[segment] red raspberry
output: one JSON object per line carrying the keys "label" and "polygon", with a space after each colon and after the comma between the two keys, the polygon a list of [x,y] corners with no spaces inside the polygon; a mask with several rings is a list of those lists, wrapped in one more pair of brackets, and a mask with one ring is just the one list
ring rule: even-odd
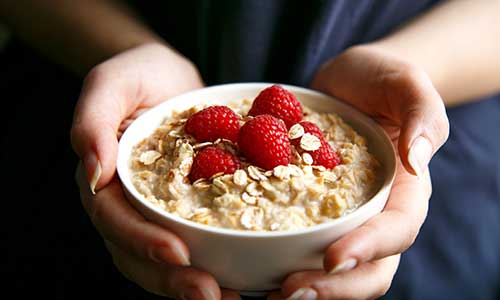
{"label": "red raspberry", "polygon": [[[317,137],[321,140],[324,139],[323,134],[320,128],[315,124],[311,122],[307,121],[302,121],[299,123],[304,129],[304,133],[308,133],[313,135]],[[291,139],[291,144],[295,146],[296,149],[300,150],[300,139],[302,138],[298,137],[300,138]]]}
{"label": "red raspberry", "polygon": [[268,114],[283,120],[288,128],[302,120],[303,112],[301,105],[293,94],[284,89],[279,85],[273,85],[261,91],[257,97],[256,97],[248,114],[254,116],[265,114]]}
{"label": "red raspberry", "polygon": [[[309,121],[301,121],[299,124],[304,128],[304,132],[307,133],[314,135],[319,138],[321,139],[325,138],[323,137],[323,133],[321,130],[316,124]],[[300,141],[300,138],[296,139],[292,140],[294,141]]]}
{"label": "red raspberry", "polygon": [[341,161],[337,153],[335,152],[327,141],[321,138],[321,146],[318,150],[312,151],[304,151],[310,154],[313,159],[313,165],[321,165],[328,169],[332,169],[339,165]]}
{"label": "red raspberry", "polygon": [[336,152],[332,148],[328,142],[324,138],[321,129],[315,124],[311,122],[307,121],[303,121],[299,123],[304,129],[304,132],[311,134],[319,138],[321,142],[320,148],[314,151],[305,151],[300,148],[300,138],[293,139],[291,142],[300,153],[309,153],[313,159],[313,165],[321,165],[329,169],[333,168],[340,164],[340,158]]}
{"label": "red raspberry", "polygon": [[190,181],[193,182],[201,178],[209,178],[213,175],[217,173],[223,172],[225,174],[232,174],[239,168],[240,164],[239,159],[228,151],[213,146],[209,146],[204,148],[197,153],[194,159],[189,176]]}
{"label": "red raspberry", "polygon": [[239,130],[239,116],[227,106],[210,106],[202,110],[193,114],[187,121],[184,128],[186,133],[191,135],[199,142],[211,142],[221,138],[227,139],[236,142]]}
{"label": "red raspberry", "polygon": [[259,115],[245,123],[241,128],[238,138],[238,144],[242,153],[245,155],[248,160],[257,166],[268,170],[280,165],[289,165],[291,158],[291,153],[290,142],[287,135],[287,131],[284,122],[270,115]]}

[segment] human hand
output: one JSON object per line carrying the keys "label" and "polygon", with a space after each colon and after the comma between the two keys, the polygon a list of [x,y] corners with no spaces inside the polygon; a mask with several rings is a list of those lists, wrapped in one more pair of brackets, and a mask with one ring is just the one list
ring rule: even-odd
{"label": "human hand", "polygon": [[[206,273],[189,267],[189,251],[185,244],[173,233],[148,221],[130,205],[124,196],[121,185],[115,174],[118,139],[123,130],[143,111],[169,98],[189,90],[202,87],[203,83],[195,67],[186,59],[167,47],[159,44],[147,44],[126,51],[95,67],[86,77],[79,100],[76,107],[71,135],[73,147],[81,159],[76,176],[80,188],[81,200],[94,225],[102,236],[117,268],[128,278],[150,292],[188,300],[216,300],[221,298],[221,291],[213,277]],[[235,292],[222,291],[223,298],[240,298]]]}
{"label": "human hand", "polygon": [[385,129],[392,139],[399,156],[395,180],[387,204],[381,213],[330,245],[326,250],[324,258],[324,270],[305,271],[294,273],[288,276],[282,285],[281,292],[273,292],[268,298],[287,298],[295,300],[360,299],[373,299],[386,293],[398,266],[400,254],[412,245],[427,214],[428,204],[432,189],[427,165],[433,155],[446,140],[448,136],[449,126],[443,102],[426,74],[419,68],[389,54],[380,48],[373,46],[358,46],[347,50],[336,58],[326,63],[317,73],[312,83],[312,87],[341,99],[372,117]]}

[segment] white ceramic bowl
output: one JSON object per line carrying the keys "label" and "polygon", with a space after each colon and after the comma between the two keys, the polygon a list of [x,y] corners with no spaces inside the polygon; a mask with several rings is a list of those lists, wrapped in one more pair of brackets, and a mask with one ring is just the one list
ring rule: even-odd
{"label": "white ceramic bowl", "polygon": [[172,110],[185,110],[196,104],[224,104],[241,99],[254,99],[259,92],[270,85],[270,83],[240,83],[214,86],[193,91],[179,96],[162,103],[143,114],[131,124],[120,138],[117,166],[117,170],[127,196],[132,204],[148,219],[159,224],[176,233],[189,246],[191,261],[193,266],[213,274],[221,286],[242,291],[247,294],[266,291],[278,288],[282,279],[291,272],[308,269],[322,269],[323,252],[328,245],[380,212],[386,203],[395,174],[396,156],[390,139],[378,124],[350,106],[319,92],[284,84],[283,87],[295,94],[298,100],[314,110],[322,112],[334,112],[338,114],[359,133],[367,138],[370,152],[381,162],[383,178],[380,188],[374,197],[351,214],[325,223],[301,230],[278,232],[252,232],[217,228],[197,223],[172,215],[148,202],[134,187],[132,183],[128,163],[131,151],[134,145],[151,134]]}

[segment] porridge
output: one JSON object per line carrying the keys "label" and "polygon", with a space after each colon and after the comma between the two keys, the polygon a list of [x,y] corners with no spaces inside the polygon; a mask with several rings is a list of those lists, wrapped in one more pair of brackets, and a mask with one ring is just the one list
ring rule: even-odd
{"label": "porridge", "polygon": [[[247,99],[236,101],[227,106],[196,107],[167,116],[163,123],[148,137],[134,147],[129,164],[134,186],[148,201],[174,215],[196,222],[212,226],[233,229],[259,231],[280,231],[304,228],[329,221],[350,213],[375,194],[378,162],[368,151],[366,140],[334,113],[318,113],[302,105],[280,106],[277,112],[270,108],[274,103],[263,105],[268,115],[257,111],[257,100],[265,90],[253,101]],[[273,90],[271,96],[267,95],[266,101],[281,101]],[[281,89],[280,92],[289,93],[277,85],[267,89]],[[286,115],[280,116],[281,111],[285,111]]]}

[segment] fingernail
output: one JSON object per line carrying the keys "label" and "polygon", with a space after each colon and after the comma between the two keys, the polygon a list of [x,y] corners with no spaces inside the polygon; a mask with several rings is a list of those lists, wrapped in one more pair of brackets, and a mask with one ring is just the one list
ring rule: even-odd
{"label": "fingernail", "polygon": [[95,154],[96,153],[90,153],[85,159],[85,166],[87,173],[90,189],[93,195],[94,193],[95,195],[95,188],[99,180],[102,173],[102,170],[100,162]]}
{"label": "fingernail", "polygon": [[431,158],[432,152],[432,146],[429,140],[422,136],[418,136],[414,141],[409,151],[408,156],[408,161],[418,177],[421,178]]}
{"label": "fingernail", "polygon": [[352,258],[346,260],[332,268],[329,272],[331,275],[343,272],[348,271],[356,267],[357,263],[356,259]]}
{"label": "fingernail", "polygon": [[316,291],[314,289],[310,288],[300,288],[297,290],[286,299],[289,300],[316,300],[318,295]]}
{"label": "fingernail", "polygon": [[182,265],[185,266],[190,266],[191,264],[189,259],[187,255],[182,251],[176,247],[174,247],[173,250],[177,256],[178,256],[180,260]]}
{"label": "fingernail", "polygon": [[154,261],[161,262],[171,263],[172,259],[172,252],[175,257],[179,260],[181,265],[184,266],[190,266],[190,261],[187,255],[180,249],[178,249],[178,247],[174,245],[174,246],[170,248],[164,247],[159,247],[153,250],[152,255]]}
{"label": "fingernail", "polygon": [[197,299],[212,300],[216,300],[214,295],[211,290],[204,288],[191,288],[181,293],[179,299],[182,300],[192,300]]}
{"label": "fingernail", "polygon": [[216,300],[216,298],[214,294],[211,289],[204,288],[200,288],[201,294],[203,295],[203,299],[206,300]]}

